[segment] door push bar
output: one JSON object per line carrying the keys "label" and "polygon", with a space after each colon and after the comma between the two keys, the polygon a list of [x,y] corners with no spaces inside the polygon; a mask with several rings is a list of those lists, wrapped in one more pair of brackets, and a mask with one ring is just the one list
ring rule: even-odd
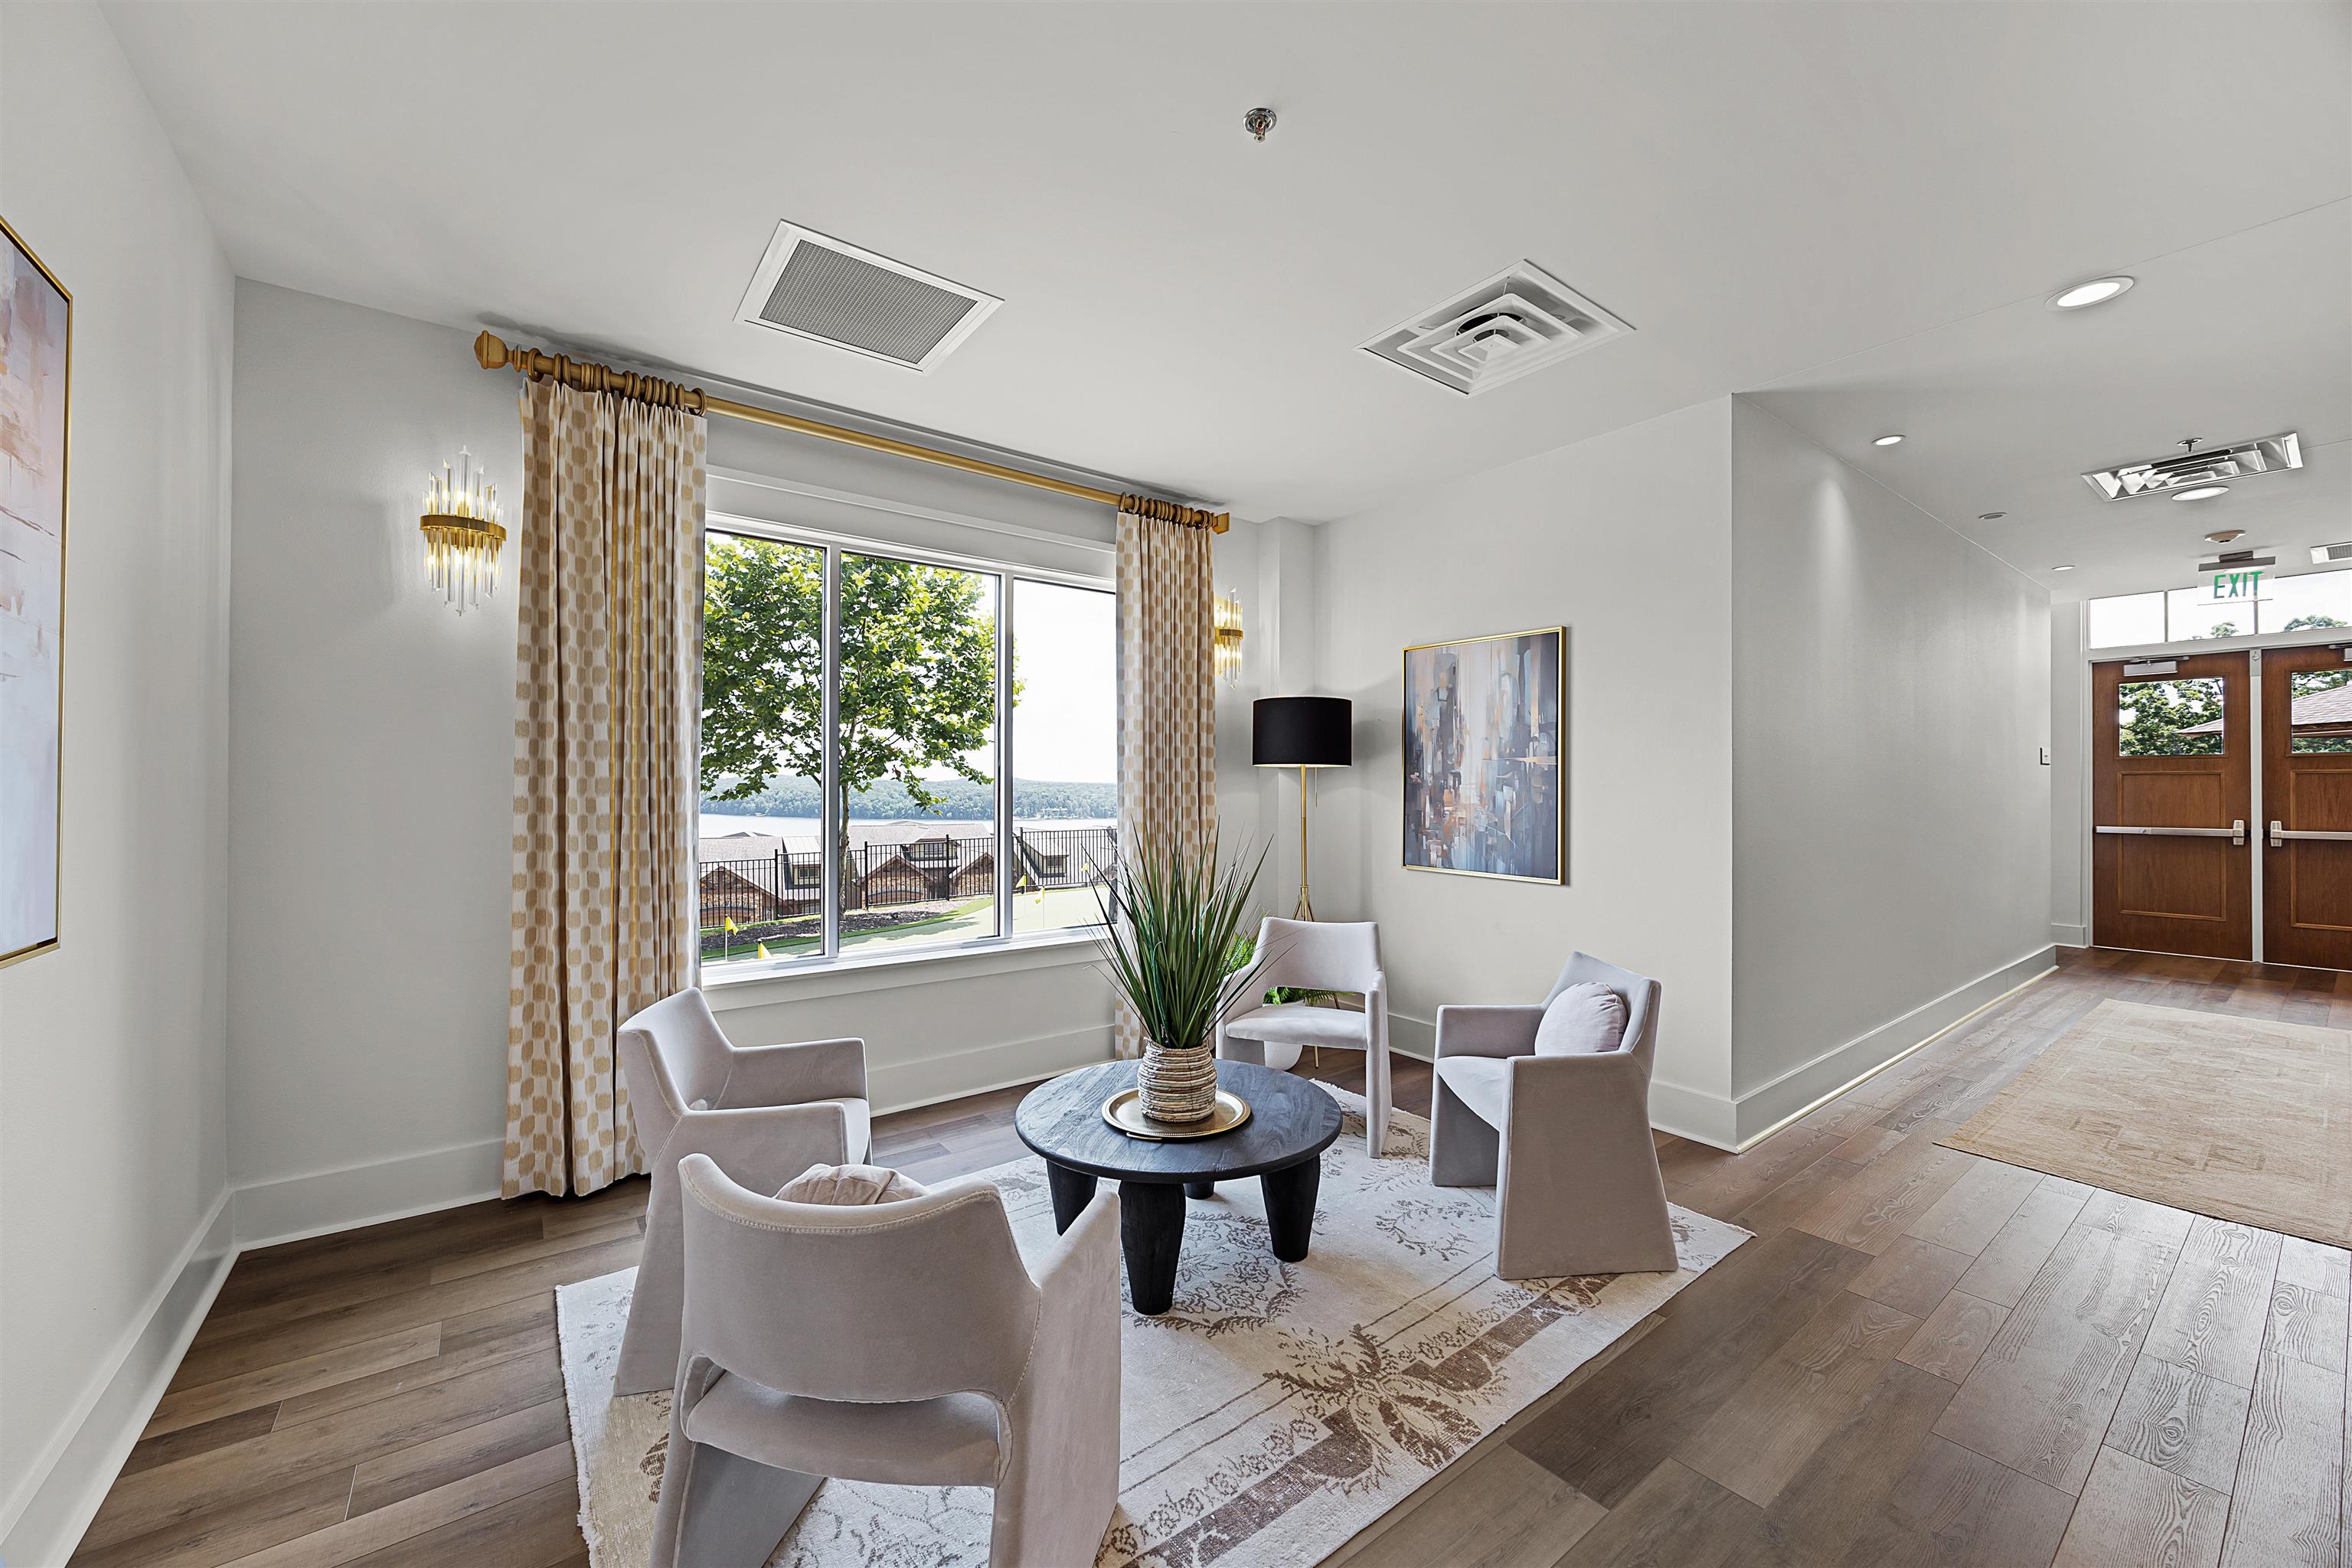
{"label": "door push bar", "polygon": [[[2246,841],[2246,823],[2242,819],[2235,819],[2230,827],[2142,826],[2096,826],[2094,830],[2095,834],[2126,836],[2157,836],[2208,837],[2225,837],[2231,839],[2233,845],[2242,846]],[[2352,837],[2351,834],[2332,837]]]}
{"label": "door push bar", "polygon": [[2284,828],[2282,822],[2273,819],[2269,827],[2270,847],[2282,848],[2287,840],[2352,842],[2352,831],[2293,830]]}

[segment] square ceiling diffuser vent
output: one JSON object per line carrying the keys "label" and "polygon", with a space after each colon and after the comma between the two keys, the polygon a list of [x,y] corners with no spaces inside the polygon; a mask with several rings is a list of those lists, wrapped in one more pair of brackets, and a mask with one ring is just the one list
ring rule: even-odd
{"label": "square ceiling diffuser vent", "polygon": [[1632,331],[1632,328],[1532,263],[1524,260],[1361,345],[1364,350],[1471,396]]}
{"label": "square ceiling diffuser vent", "polygon": [[995,297],[785,221],[778,228],[738,309],[737,321],[772,329],[919,371],[929,371],[971,335],[1003,301]]}

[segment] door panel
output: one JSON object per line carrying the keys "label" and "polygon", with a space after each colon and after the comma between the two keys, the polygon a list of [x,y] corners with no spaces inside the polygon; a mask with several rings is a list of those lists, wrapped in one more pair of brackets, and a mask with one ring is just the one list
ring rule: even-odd
{"label": "door panel", "polygon": [[[2252,816],[2248,658],[2239,652],[2179,658],[2174,670],[2150,679],[2125,679],[2121,662],[2094,666],[2093,824],[2097,827],[2226,829]],[[2252,957],[2252,844],[2233,844],[2231,837],[2094,832],[2094,942],[2103,945],[2229,958]]]}
{"label": "door panel", "polygon": [[[2264,827],[2274,822],[2289,831],[2352,832],[2352,668],[2340,647],[2267,650],[2263,660]],[[2288,838],[2264,850],[2265,957],[2269,962],[2352,970],[2352,842]]]}

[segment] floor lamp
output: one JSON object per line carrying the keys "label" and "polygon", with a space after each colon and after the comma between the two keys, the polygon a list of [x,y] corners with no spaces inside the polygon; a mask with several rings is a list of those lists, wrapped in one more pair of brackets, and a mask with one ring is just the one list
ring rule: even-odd
{"label": "floor lamp", "polygon": [[1298,768],[1300,778],[1300,887],[1295,919],[1314,920],[1308,889],[1307,769],[1351,766],[1351,704],[1348,699],[1326,697],[1278,697],[1255,700],[1253,706],[1253,764],[1263,767]]}

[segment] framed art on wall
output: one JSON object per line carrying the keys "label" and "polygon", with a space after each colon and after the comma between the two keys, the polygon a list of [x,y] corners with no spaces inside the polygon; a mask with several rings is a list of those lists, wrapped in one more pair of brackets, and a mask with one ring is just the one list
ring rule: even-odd
{"label": "framed art on wall", "polygon": [[0,267],[0,964],[46,951],[58,943],[64,585],[71,295],[3,220]]}
{"label": "framed art on wall", "polygon": [[1403,866],[1410,868],[1555,883],[1565,880],[1565,627],[1553,627],[1407,647],[1403,654]]}

